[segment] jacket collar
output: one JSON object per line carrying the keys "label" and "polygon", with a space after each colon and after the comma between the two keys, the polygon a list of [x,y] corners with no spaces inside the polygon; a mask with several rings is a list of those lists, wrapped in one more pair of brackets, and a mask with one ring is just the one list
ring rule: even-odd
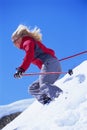
{"label": "jacket collar", "polygon": [[26,40],[30,40],[32,38],[28,36],[26,36],[22,38],[22,43],[21,41],[20,49],[23,49],[23,44]]}

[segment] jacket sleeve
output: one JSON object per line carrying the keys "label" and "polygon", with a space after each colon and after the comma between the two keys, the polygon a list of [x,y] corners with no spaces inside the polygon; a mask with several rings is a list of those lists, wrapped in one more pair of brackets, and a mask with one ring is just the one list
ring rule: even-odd
{"label": "jacket sleeve", "polygon": [[28,40],[24,42],[23,45],[23,50],[25,50],[25,56],[21,65],[19,68],[25,69],[23,70],[26,71],[30,65],[34,57],[34,46],[35,46],[33,41],[29,40]]}

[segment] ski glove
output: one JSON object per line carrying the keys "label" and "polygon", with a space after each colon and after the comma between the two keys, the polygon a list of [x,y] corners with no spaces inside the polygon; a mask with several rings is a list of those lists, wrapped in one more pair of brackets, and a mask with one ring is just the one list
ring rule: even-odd
{"label": "ski glove", "polygon": [[17,71],[14,75],[15,78],[21,78],[23,73],[24,73],[24,69],[20,68],[16,68]]}

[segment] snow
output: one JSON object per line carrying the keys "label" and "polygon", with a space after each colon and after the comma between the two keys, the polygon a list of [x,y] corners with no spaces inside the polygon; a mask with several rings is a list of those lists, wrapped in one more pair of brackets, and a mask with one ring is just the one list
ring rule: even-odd
{"label": "snow", "polygon": [[35,99],[31,98],[32,99],[26,99],[18,101],[15,102],[7,105],[4,105],[0,106],[0,118],[13,113],[20,112],[24,111],[27,107],[33,103]]}
{"label": "snow", "polygon": [[37,101],[36,100],[25,110],[16,118],[10,123],[5,127],[1,130],[86,130],[87,128],[87,60],[85,61],[75,68],[74,68],[73,72],[74,72],[72,76],[71,76],[68,74],[67,74],[61,79],[55,82],[55,84],[65,91],[56,99],[48,105],[44,105],[44,106]]}

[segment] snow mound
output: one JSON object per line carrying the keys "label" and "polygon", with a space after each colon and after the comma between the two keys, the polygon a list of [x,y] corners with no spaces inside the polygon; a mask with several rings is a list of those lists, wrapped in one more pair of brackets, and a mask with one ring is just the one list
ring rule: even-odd
{"label": "snow mound", "polygon": [[31,98],[32,99],[26,99],[18,101],[15,102],[7,105],[4,105],[0,106],[0,118],[5,117],[3,116],[9,115],[13,113],[20,112],[24,111],[27,107],[33,103],[35,99]]}

